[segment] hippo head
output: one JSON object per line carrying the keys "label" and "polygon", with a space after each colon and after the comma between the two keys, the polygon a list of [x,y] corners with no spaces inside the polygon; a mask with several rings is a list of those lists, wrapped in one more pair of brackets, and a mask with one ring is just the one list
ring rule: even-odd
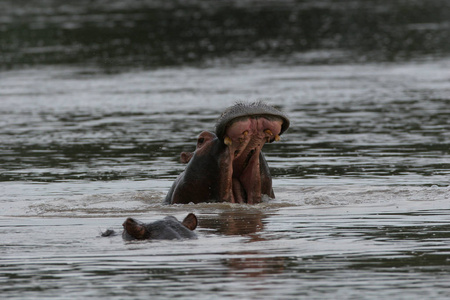
{"label": "hippo head", "polygon": [[226,109],[218,119],[216,125],[215,132],[204,131],[198,136],[196,151],[181,153],[181,161],[188,164],[184,172],[179,175],[165,199],[165,203],[169,204],[178,203],[221,202],[244,203],[252,204],[261,202],[262,195],[266,194],[273,199],[272,181],[267,163],[261,151],[266,142],[270,143],[280,140],[280,135],[288,129],[290,123],[288,118],[275,108],[261,102],[252,103],[238,103]]}
{"label": "hippo head", "polygon": [[[252,103],[238,103],[230,107],[224,111],[217,121],[215,133],[217,137],[228,149],[228,154],[230,158],[230,162],[226,169],[229,177],[231,177],[231,188],[233,192],[234,202],[245,203],[257,203],[261,201],[261,192],[273,197],[273,191],[271,191],[271,180],[267,164],[261,152],[264,145],[267,142],[271,143],[280,140],[280,135],[287,130],[290,124],[289,119],[277,109],[262,102],[254,102]],[[263,185],[270,185],[270,191],[265,191]]]}
{"label": "hippo head", "polygon": [[189,239],[196,238],[196,234],[192,231],[197,227],[198,222],[197,218],[193,213],[189,213],[182,222],[178,221],[174,216],[168,216],[163,219],[150,223],[143,223],[132,218],[127,218],[123,224],[124,232],[123,230],[122,237],[126,240],[141,240],[184,239]]}

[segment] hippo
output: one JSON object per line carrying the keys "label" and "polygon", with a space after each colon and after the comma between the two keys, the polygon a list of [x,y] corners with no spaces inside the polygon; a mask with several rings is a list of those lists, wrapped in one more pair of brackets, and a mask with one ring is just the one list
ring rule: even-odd
{"label": "hippo", "polygon": [[181,161],[187,164],[186,168],[176,179],[164,200],[164,204],[180,204],[210,202],[222,202],[256,204],[262,202],[262,195],[266,195],[271,198],[275,198],[272,186],[272,180],[267,162],[261,150],[266,142],[270,143],[280,140],[280,135],[288,129],[290,122],[286,115],[268,104],[259,101],[250,103],[239,102],[225,110],[216,122],[215,132],[203,131],[198,137],[195,152],[181,152]]}
{"label": "hippo", "polygon": [[[150,223],[143,223],[132,218],[127,218],[123,224],[122,238],[127,241],[136,240],[162,240],[185,239],[195,239],[197,236],[194,231],[198,223],[197,217],[193,213],[189,213],[182,222],[178,221],[174,216],[168,216],[161,220]],[[116,235],[113,230],[108,230],[102,233],[103,237]]]}

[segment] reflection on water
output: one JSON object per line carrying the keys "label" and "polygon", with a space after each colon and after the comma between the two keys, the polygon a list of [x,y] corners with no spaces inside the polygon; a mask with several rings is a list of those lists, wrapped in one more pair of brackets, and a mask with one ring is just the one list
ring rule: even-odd
{"label": "reflection on water", "polygon": [[202,227],[210,229],[214,232],[226,235],[238,235],[251,237],[251,241],[259,241],[264,240],[257,234],[264,229],[263,220],[268,217],[262,211],[256,210],[243,210],[239,209],[233,210],[227,210],[217,215],[215,214],[208,218],[204,218],[200,220]]}

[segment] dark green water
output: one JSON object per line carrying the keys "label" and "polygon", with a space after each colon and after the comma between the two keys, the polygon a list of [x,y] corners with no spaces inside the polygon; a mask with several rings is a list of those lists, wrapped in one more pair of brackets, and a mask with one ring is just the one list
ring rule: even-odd
{"label": "dark green water", "polygon": [[[445,0],[413,1],[400,0],[332,1],[201,1],[197,0],[177,1],[96,0],[62,1],[55,0],[33,1],[13,1],[5,0],[0,13],[0,64],[4,69],[45,64],[94,64],[108,71],[133,67],[177,66],[186,64],[209,65],[217,61],[232,63],[250,62],[262,59],[282,61],[286,63],[329,63],[408,60],[428,56],[447,56],[450,50],[450,3]],[[306,55],[311,52],[321,52],[316,55]]]}

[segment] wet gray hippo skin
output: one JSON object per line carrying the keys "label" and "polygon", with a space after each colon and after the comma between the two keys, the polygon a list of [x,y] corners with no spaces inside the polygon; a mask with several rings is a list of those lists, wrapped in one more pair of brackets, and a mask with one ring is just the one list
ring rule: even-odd
{"label": "wet gray hippo skin", "polygon": [[227,109],[218,119],[215,132],[204,131],[198,137],[196,150],[192,153],[185,152],[181,153],[181,161],[187,164],[185,171],[180,174],[169,191],[165,199],[166,204],[182,203],[219,202],[244,203],[253,204],[260,203],[263,194],[274,198],[270,173],[267,163],[261,150],[266,142],[278,141],[281,135],[289,126],[289,120],[285,115],[276,109],[261,102],[239,103]]}
{"label": "wet gray hippo skin", "polygon": [[123,225],[124,229],[122,234],[123,240],[162,240],[185,239],[192,239],[198,237],[193,231],[197,226],[198,222],[197,218],[194,214],[190,213],[182,222],[178,221],[175,217],[171,216],[166,217],[162,220],[160,220],[146,224],[131,218],[127,218]]}

